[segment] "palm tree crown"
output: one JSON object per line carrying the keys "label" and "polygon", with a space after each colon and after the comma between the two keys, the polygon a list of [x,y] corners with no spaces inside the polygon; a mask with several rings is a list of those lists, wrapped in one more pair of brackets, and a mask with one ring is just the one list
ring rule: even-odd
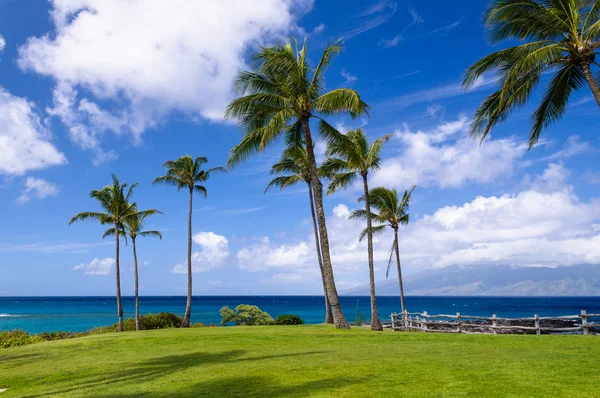
{"label": "palm tree crown", "polygon": [[[142,211],[136,211],[124,217],[122,221],[123,227],[119,234],[127,235],[132,239],[136,239],[138,236],[143,237],[148,237],[150,236],[162,239],[162,235],[160,231],[154,230],[145,231],[145,225],[147,217],[157,214],[164,214],[156,209],[149,209]],[[109,229],[104,233],[103,237],[114,236],[116,232],[115,227]]]}
{"label": "palm tree crown", "polygon": [[541,131],[563,115],[572,92],[583,87],[586,81],[600,107],[599,78],[594,78],[591,68],[599,65],[596,58],[600,49],[600,0],[493,0],[485,13],[485,19],[493,44],[505,40],[520,40],[526,43],[495,52],[481,59],[468,68],[463,85],[470,88],[487,71],[495,71],[500,77],[500,89],[487,97],[476,111],[471,127],[471,133],[484,139],[493,127],[504,121],[512,110],[526,103],[543,75],[549,72],[551,76],[539,106],[533,115],[529,143],[530,148],[538,142]]}
{"label": "palm tree crown", "polygon": [[245,160],[254,153],[259,152],[275,142],[281,134],[286,133],[291,141],[301,141],[302,123],[314,118],[319,120],[319,133],[327,140],[340,134],[319,115],[328,115],[348,112],[353,118],[368,112],[368,107],[362,100],[356,91],[346,88],[340,88],[324,93],[324,73],[332,60],[342,49],[342,40],[328,44],[316,68],[311,68],[306,58],[307,50],[305,42],[301,49],[295,40],[284,45],[269,47],[262,47],[254,57],[256,62],[254,70],[240,73],[234,84],[241,97],[233,101],[227,108],[226,118],[236,118],[247,133],[242,142],[232,149],[228,164],[235,165]]}
{"label": "palm tree crown", "polygon": [[201,183],[206,182],[214,171],[225,171],[224,167],[214,167],[207,170],[202,170],[201,166],[208,162],[207,157],[198,157],[195,159],[188,155],[184,155],[178,159],[166,161],[162,166],[168,169],[166,175],[154,179],[153,184],[163,184],[176,186],[179,191],[183,188],[187,188],[191,191],[197,192],[206,197],[207,195],[207,190]]}
{"label": "palm tree crown", "polygon": [[[383,233],[386,227],[390,227],[396,231],[398,230],[399,226],[408,224],[410,220],[409,209],[411,196],[416,186],[409,191],[405,191],[401,199],[399,198],[396,190],[382,187],[373,188],[368,192],[372,207],[371,218],[381,225],[373,226],[373,234]],[[351,219],[366,219],[366,211],[363,209],[353,210],[350,216]],[[366,227],[360,234],[360,240],[363,240],[367,233]],[[387,278],[390,268],[391,258],[386,273]],[[364,201],[365,197],[361,196],[358,201]]]}
{"label": "palm tree crown", "polygon": [[128,188],[128,183],[120,183],[116,176],[112,173],[113,184],[105,187],[100,190],[94,190],[90,191],[90,197],[97,200],[102,208],[106,212],[81,212],[71,218],[69,224],[79,221],[94,219],[100,221],[102,225],[109,224],[118,225],[121,229],[123,226],[123,221],[125,217],[129,216],[137,211],[136,203],[128,203],[137,184],[133,184]]}
{"label": "palm tree crown", "polygon": [[363,130],[359,129],[348,131],[346,135],[338,137],[330,142],[326,151],[327,157],[322,167],[323,173],[331,178],[328,188],[328,195],[341,188],[346,188],[354,182],[358,176],[367,176],[369,171],[379,169],[381,158],[380,154],[383,144],[392,136],[389,134],[377,139],[370,146]]}
{"label": "palm tree crown", "polygon": [[[265,192],[272,187],[278,187],[282,189],[292,186],[300,182],[303,182],[311,186],[312,184],[306,148],[302,145],[291,145],[283,151],[279,162],[273,165],[270,172],[271,175],[280,174],[284,174],[273,178],[267,186]],[[319,175],[323,177],[323,172],[319,168]]]}

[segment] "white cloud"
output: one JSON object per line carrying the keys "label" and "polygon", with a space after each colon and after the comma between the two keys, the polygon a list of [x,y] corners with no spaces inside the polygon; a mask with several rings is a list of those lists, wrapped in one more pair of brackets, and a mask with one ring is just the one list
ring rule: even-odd
{"label": "white cloud", "polygon": [[351,85],[355,83],[358,79],[357,76],[350,73],[344,69],[342,69],[340,73],[341,75],[345,80],[342,84],[343,85]]}
{"label": "white cloud", "polygon": [[393,47],[397,46],[404,37],[405,32],[414,26],[420,24],[424,23],[424,19],[419,15],[415,9],[411,8],[408,11],[412,18],[412,22],[405,26],[394,38],[387,40],[388,39],[383,39],[379,41],[378,45],[387,48]]}
{"label": "white cloud", "polygon": [[43,125],[39,117],[34,111],[34,105],[23,98],[17,97],[12,95],[0,87],[0,174],[15,175],[22,175],[28,171],[37,170],[52,166],[66,163],[66,158],[50,141],[50,133]]}
{"label": "white cloud", "polygon": [[6,44],[6,42],[3,36],[1,34],[0,36],[0,51],[1,53],[4,49]]}
{"label": "white cloud", "polygon": [[[446,206],[402,228],[401,235],[401,253],[404,265],[419,269],[461,265],[495,264],[518,266],[567,266],[583,263],[600,264],[600,224],[596,223],[600,215],[600,200],[594,199],[588,202],[581,201],[567,183],[568,171],[560,164],[550,164],[543,174],[535,177],[528,188],[518,193],[487,197],[478,197],[460,206]],[[358,243],[357,234],[363,223],[359,221],[345,219],[346,211],[338,205],[331,221],[332,252],[334,265],[364,256],[364,246]],[[376,261],[386,262],[392,234],[378,236],[374,246]]]}
{"label": "white cloud", "polygon": [[56,196],[59,190],[56,185],[45,180],[40,178],[27,177],[25,184],[25,188],[22,192],[20,196],[18,197],[17,202],[22,204],[27,202],[33,198],[39,199],[43,199],[50,196]]}
{"label": "white cloud", "polygon": [[182,0],[165,1],[159,0],[52,0],[51,14],[54,30],[44,36],[31,38],[18,50],[20,67],[55,79],[54,105],[50,112],[61,119],[69,127],[71,139],[81,147],[96,151],[96,163],[108,158],[114,158],[114,154],[105,153],[100,144],[102,135],[108,133],[130,135],[138,143],[144,130],[154,127],[170,112],[177,111],[191,116],[220,121],[225,107],[231,98],[231,81],[239,70],[246,67],[244,57],[249,47],[287,34],[296,28],[296,19],[312,7],[312,0],[264,0],[257,2],[238,0],[197,2]]}
{"label": "white cloud", "polygon": [[77,271],[83,270],[85,275],[106,275],[110,274],[116,263],[114,258],[108,258],[100,259],[96,258],[88,264],[83,263],[76,265],[72,270]]}
{"label": "white cloud", "polygon": [[498,81],[498,77],[486,77],[482,76],[476,80],[474,84],[468,89],[463,88],[462,83],[452,83],[418,91],[408,94],[404,94],[383,102],[381,106],[406,107],[416,104],[435,101],[441,99],[464,95],[487,88]]}
{"label": "white cloud", "polygon": [[[200,232],[193,235],[192,239],[195,244],[201,247],[201,250],[192,253],[192,272],[196,273],[205,272],[219,267],[223,264],[230,254],[228,240],[226,237],[210,232]],[[174,266],[172,270],[173,273],[187,273],[187,263],[182,263]]]}
{"label": "white cloud", "polygon": [[[403,266],[410,270],[438,268],[453,265],[568,266],[585,263],[600,265],[600,198],[582,202],[568,183],[569,171],[559,164],[550,164],[543,173],[530,179],[530,184],[520,191],[499,196],[477,197],[461,205],[444,207],[419,219],[413,218],[410,224],[401,228],[400,252]],[[250,270],[264,270],[285,268],[285,273],[278,274],[265,282],[300,281],[318,277],[318,268],[309,231],[306,241],[299,244],[287,244],[273,245],[267,237],[257,244],[243,250],[240,265]],[[358,235],[365,225],[362,220],[349,220],[350,209],[346,205],[338,204],[327,219],[332,263],[337,279],[341,281],[340,288],[350,289],[352,284],[344,281],[343,274],[355,278],[358,273],[367,281],[367,258],[366,241],[359,242]],[[374,258],[380,279],[387,264],[394,234],[390,230],[374,237]],[[303,255],[277,256],[274,253],[296,253],[300,247]]]}
{"label": "white cloud", "polygon": [[511,138],[495,140],[487,140],[483,145],[464,134],[470,122],[466,116],[460,114],[457,120],[440,124],[435,130],[427,133],[419,131],[413,133],[405,126],[405,130],[396,130],[395,136],[401,147],[397,156],[385,159],[381,162],[381,168],[373,175],[371,185],[395,187],[404,190],[413,185],[436,186],[443,188],[456,188],[468,182],[488,183],[500,176],[512,173],[518,160],[528,151],[526,145]]}
{"label": "white cloud", "polygon": [[348,39],[368,31],[374,29],[387,22],[397,11],[397,5],[395,2],[387,0],[381,0],[366,8],[359,14],[360,20],[355,26],[342,35],[344,38]]}
{"label": "white cloud", "polygon": [[265,236],[260,238],[258,242],[239,250],[236,256],[239,268],[250,272],[261,271],[276,268],[282,268],[292,266],[302,266],[307,264],[311,258],[317,259],[313,252],[309,252],[307,241],[302,241],[296,244],[284,245],[279,246],[272,244],[269,238]]}

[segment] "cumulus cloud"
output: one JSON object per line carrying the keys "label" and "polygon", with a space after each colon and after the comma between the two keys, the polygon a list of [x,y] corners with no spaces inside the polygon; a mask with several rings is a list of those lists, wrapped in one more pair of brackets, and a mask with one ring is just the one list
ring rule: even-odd
{"label": "cumulus cloud", "polygon": [[44,199],[44,198],[57,195],[59,190],[56,185],[45,180],[40,178],[27,177],[25,184],[25,188],[17,199],[17,202],[22,204],[28,202],[33,198],[38,199]]}
{"label": "cumulus cloud", "polygon": [[291,266],[303,266],[309,263],[309,259],[316,258],[313,252],[309,253],[308,243],[305,240],[295,244],[283,245],[276,245],[271,242],[269,238],[265,236],[260,238],[257,242],[238,251],[236,256],[239,268],[245,270],[252,272]]}
{"label": "cumulus cloud", "polygon": [[110,274],[116,263],[114,258],[108,258],[100,259],[96,258],[89,263],[84,263],[76,265],[73,269],[73,271],[84,271],[84,275],[106,275]]}
{"label": "cumulus cloud", "polygon": [[[581,200],[568,182],[570,174],[561,164],[551,163],[542,174],[531,177],[528,184],[519,191],[498,196],[479,196],[461,205],[444,207],[413,221],[409,225],[402,227],[400,238],[401,256],[404,266],[412,270],[439,268],[452,265],[467,266],[485,265],[542,266],[554,267],[581,264],[600,264],[600,199]],[[351,211],[346,205],[338,204],[327,219],[332,262],[336,275],[342,282],[344,273],[365,272],[367,263],[366,241],[359,242],[358,235],[364,227],[364,221],[347,219]],[[275,253],[293,252],[302,244],[289,244],[273,245],[267,238],[253,246],[255,250],[245,249],[243,258],[247,268],[258,270],[277,268],[285,268],[286,272],[268,280],[308,280],[302,272],[309,269],[318,278],[318,268],[313,248],[314,243],[307,232],[306,247],[307,252],[301,256],[277,257]],[[393,239],[392,229],[374,237],[374,258],[380,277],[386,266]],[[344,288],[353,287],[348,283]]]}
{"label": "cumulus cloud", "polygon": [[101,150],[100,141],[104,133],[129,134],[137,143],[143,131],[156,125],[169,113],[175,111],[211,120],[222,120],[224,108],[231,98],[231,81],[240,69],[245,68],[244,55],[250,46],[285,35],[295,28],[297,18],[312,7],[312,0],[263,0],[255,3],[241,0],[195,2],[183,0],[166,1],[158,0],[52,0],[51,16],[54,30],[42,36],[29,38],[19,49],[18,63],[22,69],[52,77],[56,83],[52,113],[63,120],[69,128],[72,140],[80,146],[97,152],[97,162],[115,156]]}
{"label": "cumulus cloud", "polygon": [[43,169],[47,167],[66,163],[66,158],[50,141],[50,133],[41,122],[40,118],[34,110],[34,105],[23,98],[14,96],[0,86],[0,174],[21,176],[28,171]]}
{"label": "cumulus cloud", "polygon": [[489,183],[499,176],[511,174],[520,158],[527,152],[527,145],[512,138],[488,140],[481,147],[478,141],[470,138],[465,132],[471,121],[464,115],[460,115],[456,120],[440,124],[434,131],[426,132],[421,131],[411,132],[407,126],[395,132],[395,142],[400,145],[399,155],[382,160],[381,169],[373,175],[372,182],[373,187],[379,185],[406,189],[412,185],[435,186],[442,188],[457,188],[468,182]]}
{"label": "cumulus cloud", "polygon": [[[201,247],[201,251],[196,251],[192,253],[192,272],[196,273],[205,272],[220,267],[230,255],[228,239],[224,236],[216,234],[213,232],[200,232],[193,235],[193,242],[197,245]],[[187,263],[176,264],[172,270],[173,273],[187,273]]]}
{"label": "cumulus cloud", "polygon": [[3,36],[1,34],[0,36],[0,51],[1,53],[4,49],[6,44],[6,42]]}
{"label": "cumulus cloud", "polygon": [[[543,174],[532,178],[530,186],[518,193],[487,197],[478,197],[460,206],[446,206],[403,228],[401,242],[404,264],[410,267],[421,268],[444,267],[450,265],[466,265],[497,264],[517,266],[566,266],[584,263],[600,264],[600,225],[596,223],[600,215],[600,200],[596,199],[586,202],[579,199],[567,181],[569,174],[561,164],[550,164]],[[376,257],[382,257],[389,248],[391,234],[386,241],[385,236],[379,237],[381,243],[376,244]],[[338,230],[355,231],[360,227],[353,221],[347,219],[345,227]],[[353,252],[346,255],[352,258]]]}

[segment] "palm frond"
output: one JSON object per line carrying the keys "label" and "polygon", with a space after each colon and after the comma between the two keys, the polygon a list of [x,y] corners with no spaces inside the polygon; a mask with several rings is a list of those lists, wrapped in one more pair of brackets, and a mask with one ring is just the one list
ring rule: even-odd
{"label": "palm frond", "polygon": [[344,88],[340,88],[327,92],[316,99],[314,107],[315,111],[327,115],[333,115],[343,113],[349,113],[352,118],[355,118],[362,115],[368,115],[369,106],[362,100],[360,96],[355,90]]}
{"label": "palm frond", "polygon": [[157,237],[160,239],[162,239],[162,234],[160,231],[154,230],[150,230],[148,231],[143,231],[138,234],[138,236],[147,237]]}
{"label": "palm frond", "polygon": [[533,128],[530,134],[528,145],[530,149],[537,144],[542,129],[548,126],[560,118],[565,109],[572,91],[576,90],[584,86],[585,82],[585,78],[581,69],[576,66],[571,64],[567,64],[560,70],[556,74],[551,81],[548,88],[545,93],[541,104],[538,109],[534,112],[533,119]]}
{"label": "palm frond", "polygon": [[352,171],[350,172],[345,172],[336,174],[332,177],[328,186],[327,195],[332,194],[336,191],[341,188],[345,189],[349,186],[355,181],[358,176],[358,172]]}

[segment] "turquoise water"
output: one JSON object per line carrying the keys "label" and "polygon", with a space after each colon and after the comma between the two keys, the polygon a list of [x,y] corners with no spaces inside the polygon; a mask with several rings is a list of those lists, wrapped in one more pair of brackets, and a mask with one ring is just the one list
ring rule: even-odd
{"label": "turquoise water", "polygon": [[[0,297],[0,330],[23,329],[33,333],[58,330],[69,331],[84,331],[92,328],[116,323],[116,299],[112,297]],[[532,316],[536,313],[541,316],[574,315],[585,309],[590,313],[600,313],[600,297],[406,297],[408,311],[427,311],[431,314],[459,312],[470,315],[490,315],[495,313],[502,317],[515,317]],[[221,307],[226,305],[232,308],[241,303],[257,305],[274,317],[286,313],[292,313],[300,316],[308,323],[320,323],[324,320],[323,296],[199,296],[193,298],[192,321],[217,324],[221,321],[218,312]],[[141,314],[166,311],[183,315],[186,297],[140,297]],[[347,319],[353,321],[357,304],[367,319],[370,315],[370,305],[369,298],[364,296],[357,297],[345,296],[340,300]],[[390,296],[383,296],[377,298],[380,317],[386,321],[392,312],[400,312],[399,298]],[[134,316],[134,299],[126,296],[123,300],[125,317]]]}

